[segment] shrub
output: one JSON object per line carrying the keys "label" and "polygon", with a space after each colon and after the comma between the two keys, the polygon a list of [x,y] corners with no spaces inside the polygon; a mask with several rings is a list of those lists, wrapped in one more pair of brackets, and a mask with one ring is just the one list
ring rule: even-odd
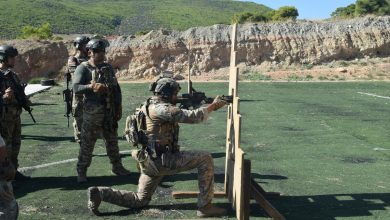
{"label": "shrub", "polygon": [[299,15],[297,8],[293,6],[283,6],[276,10],[272,17],[272,20],[277,21],[283,21],[291,19],[295,20]]}
{"label": "shrub", "polygon": [[20,38],[23,39],[32,39],[30,38],[37,39],[52,39],[53,37],[52,29],[50,24],[49,23],[45,23],[38,27],[34,27],[30,25],[29,25],[22,27]]}

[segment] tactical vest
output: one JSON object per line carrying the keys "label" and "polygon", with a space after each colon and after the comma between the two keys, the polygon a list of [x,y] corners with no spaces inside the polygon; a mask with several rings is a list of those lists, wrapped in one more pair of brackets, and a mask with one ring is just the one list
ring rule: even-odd
{"label": "tactical vest", "polygon": [[172,104],[164,103],[157,100],[152,99],[149,108],[149,117],[146,117],[146,135],[147,133],[149,143],[153,145],[154,144],[158,155],[167,151],[176,152],[180,151],[180,146],[178,145],[179,129],[179,124],[166,121],[163,120],[158,117],[158,111],[157,113],[154,107],[157,105],[164,105],[168,106]]}
{"label": "tactical vest", "polygon": [[106,103],[110,103],[115,100],[109,100],[113,97],[109,97],[112,95],[116,95],[111,93],[114,93],[118,91],[114,91],[117,86],[118,86],[118,82],[113,71],[112,72],[112,68],[109,64],[105,63],[99,66],[100,67],[93,66],[88,62],[84,62],[80,65],[84,65],[90,71],[91,75],[91,83],[100,83],[105,84],[108,88],[108,94],[94,94],[97,96],[101,99]]}

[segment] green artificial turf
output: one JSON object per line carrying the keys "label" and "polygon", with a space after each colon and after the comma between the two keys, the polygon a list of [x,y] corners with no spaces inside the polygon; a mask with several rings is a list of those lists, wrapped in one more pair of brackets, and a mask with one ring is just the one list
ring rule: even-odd
{"label": "green artificial turf", "polygon": [[[240,83],[239,95],[241,99],[242,129],[242,147],[252,161],[252,176],[268,191],[276,191],[282,193],[281,197],[270,202],[288,219],[390,219],[390,100],[359,94],[358,92],[372,93],[383,96],[390,96],[390,83],[374,82],[354,83],[344,82],[342,83]],[[123,163],[134,172],[131,177],[116,177],[111,174],[109,161],[106,156],[95,155],[88,173],[89,181],[85,184],[76,184],[76,162],[61,164],[26,172],[34,178],[26,182],[18,182],[15,194],[20,206],[20,219],[86,219],[99,218],[88,214],[86,200],[86,189],[90,186],[97,185],[112,186],[119,189],[136,190],[139,173],[135,167],[135,163],[126,152],[123,156]],[[20,156],[20,167],[27,167],[69,159],[77,158],[79,146],[72,141],[73,130],[67,127],[60,87],[54,87],[49,91],[34,96],[32,100],[35,104],[33,113],[38,123],[33,125],[27,113],[23,113],[23,138]],[[197,190],[197,179],[196,170],[165,178],[158,188],[149,207],[143,210],[132,210],[103,203],[99,209],[106,214],[98,219],[158,218],[181,219],[196,218],[196,199],[174,200],[169,194],[174,190]],[[223,189],[225,152],[226,108],[212,114],[207,123],[196,125],[181,125],[180,145],[182,150],[205,150],[211,152],[214,158],[216,175],[216,190]],[[124,115],[129,114],[150,95],[146,84],[122,84]],[[194,83],[195,88],[211,96],[227,93],[227,83]],[[265,219],[266,215],[253,200],[251,206],[251,219]],[[119,137],[120,150],[124,151],[131,149],[122,136],[125,119],[120,120]],[[229,209],[229,218],[233,220],[236,216],[225,198],[214,200],[218,205]],[[106,153],[102,141],[97,141],[94,154]]]}

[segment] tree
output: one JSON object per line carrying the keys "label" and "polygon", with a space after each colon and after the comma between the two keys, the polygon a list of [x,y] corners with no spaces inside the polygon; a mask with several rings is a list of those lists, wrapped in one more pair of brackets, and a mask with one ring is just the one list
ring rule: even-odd
{"label": "tree", "polygon": [[269,20],[265,15],[259,14],[255,14],[248,12],[242,12],[244,13],[236,14],[234,15],[232,21],[233,23],[237,23],[254,22],[266,22]]}
{"label": "tree", "polygon": [[293,6],[283,6],[276,10],[275,12],[273,16],[272,15],[272,20],[277,21],[283,21],[291,19],[295,20],[299,15],[297,8]]}
{"label": "tree", "polygon": [[331,16],[334,17],[353,17],[355,13],[355,9],[356,5],[355,4],[351,4],[346,7],[341,7],[337,8],[334,12],[332,12]]}
{"label": "tree", "polygon": [[356,2],[355,15],[360,16],[360,15],[373,14],[381,15],[381,10],[382,12],[384,8],[388,7],[388,2],[385,0],[357,0]]}

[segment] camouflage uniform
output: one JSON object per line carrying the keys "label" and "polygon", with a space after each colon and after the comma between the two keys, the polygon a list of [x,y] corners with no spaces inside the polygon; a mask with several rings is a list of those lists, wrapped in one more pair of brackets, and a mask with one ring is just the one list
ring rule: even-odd
{"label": "camouflage uniform", "polygon": [[[18,205],[15,199],[11,182],[11,180],[15,174],[15,169],[11,163],[10,164],[6,158],[5,162],[0,163],[0,220],[10,220],[17,219],[18,213]],[[4,141],[0,135],[0,150],[1,152],[1,148],[5,145]],[[5,155],[1,155],[2,157]]]}
{"label": "camouflage uniform", "polygon": [[[74,119],[73,125],[74,129],[74,137],[76,142],[80,143],[80,132],[82,125],[82,121],[83,101],[83,95],[73,93],[72,110],[73,115]],[[68,58],[68,73],[71,74],[71,75],[72,80],[74,77],[74,73],[78,65],[79,65],[83,62],[87,61],[88,57],[72,56]]]}
{"label": "camouflage uniform", "polygon": [[[84,99],[83,114],[83,121],[81,131],[81,138],[80,149],[77,166],[77,170],[79,174],[81,173],[85,174],[92,160],[92,154],[97,138],[103,137],[105,142],[107,152],[114,169],[117,167],[123,167],[119,153],[117,137],[118,122],[115,118],[116,112],[121,110],[121,103],[122,99],[119,85],[115,77],[114,71],[110,64],[104,63],[96,67],[91,65],[87,62],[84,62],[77,67],[74,75],[73,88],[75,94],[83,94]],[[98,94],[93,92],[89,85],[92,83],[101,83],[102,78],[105,78],[110,88],[108,94]],[[104,68],[107,68],[104,74],[102,73]]]}
{"label": "camouflage uniform", "polygon": [[[3,100],[4,105],[1,106],[0,129],[0,133],[4,139],[6,144],[7,153],[14,167],[17,169],[19,165],[18,162],[18,157],[21,145],[21,120],[20,116],[22,112],[22,108],[14,96],[10,101]],[[4,93],[6,89],[10,87],[11,83],[10,77],[14,78],[16,83],[20,84],[20,80],[16,74],[10,71],[5,75],[5,71],[0,71],[0,90],[1,98]]]}
{"label": "camouflage uniform", "polygon": [[165,175],[172,175],[181,172],[198,168],[198,183],[200,191],[198,199],[198,207],[203,207],[210,203],[213,197],[214,171],[213,160],[210,153],[195,151],[179,151],[178,141],[179,127],[178,123],[198,123],[207,120],[208,116],[208,112],[207,108],[201,108],[194,110],[184,110],[162,100],[158,97],[154,97],[150,100],[150,104],[148,109],[150,117],[146,117],[147,131],[149,146],[154,144],[157,156],[153,161],[157,171],[149,170],[149,168],[142,169],[142,162],[140,163],[141,169],[141,174],[138,185],[138,192],[133,192],[113,189],[108,187],[97,187],[100,194],[101,200],[107,202],[121,206],[132,208],[139,208],[145,206],[149,203],[154,192],[159,183]]}

